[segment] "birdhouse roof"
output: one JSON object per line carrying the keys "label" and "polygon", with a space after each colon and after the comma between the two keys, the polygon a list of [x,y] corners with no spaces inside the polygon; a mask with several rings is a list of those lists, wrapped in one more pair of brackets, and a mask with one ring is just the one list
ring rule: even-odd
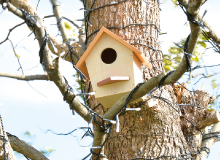
{"label": "birdhouse roof", "polygon": [[152,67],[148,60],[145,57],[142,52],[125,41],[106,28],[104,27],[102,27],[96,36],[91,43],[82,56],[77,63],[76,66],[80,71],[86,75],[88,79],[89,77],[85,63],[85,61],[88,56],[94,47],[100,39],[104,33],[105,33],[113,38],[131,50],[132,50],[137,57],[140,61],[143,64],[147,67],[151,69]]}

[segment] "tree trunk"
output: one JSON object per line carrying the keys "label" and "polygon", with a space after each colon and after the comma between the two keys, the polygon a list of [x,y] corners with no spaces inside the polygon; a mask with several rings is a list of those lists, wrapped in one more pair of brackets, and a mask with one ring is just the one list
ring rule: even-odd
{"label": "tree trunk", "polygon": [[[142,105],[140,113],[133,111],[129,111],[119,117],[120,121],[120,131],[116,134],[114,125],[110,136],[105,145],[104,152],[108,159],[112,160],[117,159],[134,159],[139,157],[144,158],[149,158],[166,157],[165,159],[187,158],[192,159],[199,159],[198,149],[200,151],[201,141],[201,134],[196,127],[184,119],[186,118],[190,119],[191,114],[187,113],[189,107],[191,112],[195,113],[199,110],[192,109],[188,105],[180,107],[176,105],[178,99],[178,103],[194,104],[194,98],[193,100],[190,92],[183,91],[181,87],[176,87],[173,85],[162,87],[153,93],[154,98]],[[143,81],[147,81],[152,77],[157,75],[164,71],[162,59],[162,53],[160,50],[159,39],[158,39],[160,23],[159,20],[159,5],[157,0],[140,1],[134,0],[118,0],[113,2],[110,0],[101,0],[97,1],[91,0],[87,0],[85,8],[86,6],[87,11],[85,15],[86,22],[86,32],[87,38],[86,42],[87,48],[101,27],[104,26],[141,51],[151,63],[153,67],[151,70],[143,66]],[[94,110],[102,115],[108,110],[100,105]],[[98,103],[93,96],[89,101],[90,107],[93,109]],[[137,107],[140,103],[130,104],[131,109]],[[185,92],[185,97],[181,98],[179,94],[180,91]],[[195,118],[198,118],[198,114],[194,114]],[[209,99],[210,95],[204,95]],[[204,110],[198,113],[204,114]],[[162,100],[161,97],[165,98],[166,101]],[[184,112],[182,117],[180,111]],[[206,108],[209,102],[207,99]],[[199,127],[203,129],[204,125]]]}
{"label": "tree trunk", "polygon": [[[133,111],[127,112],[122,116],[120,116],[120,132],[116,134],[114,126],[110,137],[105,146],[105,153],[109,159],[129,159],[141,157],[149,158],[153,158],[165,155],[173,156],[188,152],[188,147],[181,131],[180,120],[178,113],[176,112],[161,100],[155,99],[154,100],[155,105],[150,107],[146,104],[142,105],[140,115],[136,112]],[[164,71],[163,67],[161,50],[159,51],[160,47],[158,38],[159,32],[159,6],[158,1],[154,0],[148,1],[150,5],[143,1],[127,0],[116,5],[106,6],[97,10],[89,12],[87,16],[90,24],[92,25],[87,25],[87,38],[88,36],[87,47],[96,34],[91,34],[103,26],[108,28],[112,27],[116,27],[119,29],[109,29],[113,32],[131,44],[135,44],[134,46],[143,52],[148,60],[152,62],[153,69],[143,68],[143,78],[145,82],[152,77]],[[96,1],[93,5],[93,0],[89,0],[86,5],[87,9],[92,9],[109,4],[113,1],[108,0],[100,1]],[[171,85],[164,87],[162,96],[172,101],[176,101]],[[99,107],[96,111],[100,113],[104,113],[106,109]],[[90,101],[92,108],[99,102]],[[160,93],[159,91],[153,95],[158,97]],[[129,107],[136,107],[138,104],[134,104]],[[123,31],[119,30],[123,27]],[[126,35],[122,32],[125,31]]]}
{"label": "tree trunk", "polygon": [[1,134],[0,141],[0,160],[6,160],[4,159],[11,160],[16,160],[16,158],[9,142],[11,142],[8,139],[8,137],[5,131],[4,130],[3,124],[2,122],[2,118],[0,115],[0,136]]}

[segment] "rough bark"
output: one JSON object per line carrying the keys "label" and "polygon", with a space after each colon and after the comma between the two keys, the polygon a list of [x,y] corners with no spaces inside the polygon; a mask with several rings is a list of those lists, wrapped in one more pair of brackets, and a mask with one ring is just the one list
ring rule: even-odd
{"label": "rough bark", "polygon": [[[114,126],[111,135],[105,146],[105,153],[109,159],[127,159],[138,158],[138,156],[148,158],[155,158],[165,154],[166,155],[172,156],[189,152],[187,144],[181,131],[180,120],[178,113],[176,112],[161,100],[157,100],[159,106],[150,107],[146,104],[141,107],[142,108],[141,112],[142,122],[138,113],[139,112],[127,112],[122,116],[120,116],[120,132],[116,134]],[[156,0],[148,1],[151,5],[149,5],[142,1],[128,0],[119,4],[101,8],[97,10],[90,12],[89,21],[92,25],[92,27],[88,25],[88,30],[87,35],[89,38],[86,45],[89,45],[95,34],[89,37],[89,35],[103,26],[108,27],[113,27],[124,28],[126,35],[119,29],[112,29],[110,30],[119,36],[142,51],[149,60],[152,61],[153,69],[143,68],[143,80],[146,81],[163,71],[162,55],[159,49],[158,33],[159,25],[159,6]],[[163,92],[163,96],[171,101],[175,101],[175,97],[171,86],[166,86]],[[106,0],[104,1],[97,1],[91,9],[108,4],[112,1]],[[100,106],[96,111],[102,114],[104,114],[106,110]],[[99,102],[93,102],[91,98],[90,106],[93,108]],[[88,1],[87,5],[87,9],[90,9],[93,1]],[[153,94],[159,96],[160,92]],[[134,108],[136,104],[129,106]],[[180,123],[171,123],[174,121],[178,122]],[[136,24],[136,25],[127,26],[131,24]],[[140,24],[146,24],[146,26],[142,25],[137,25]],[[142,150],[141,154],[139,156],[140,150]]]}
{"label": "rough bark", "polygon": [[0,117],[0,160],[6,160],[4,159],[11,160],[16,160],[16,158],[14,154],[13,150],[10,143],[9,142],[8,136],[7,135],[5,131],[4,130],[4,129],[1,116]]}

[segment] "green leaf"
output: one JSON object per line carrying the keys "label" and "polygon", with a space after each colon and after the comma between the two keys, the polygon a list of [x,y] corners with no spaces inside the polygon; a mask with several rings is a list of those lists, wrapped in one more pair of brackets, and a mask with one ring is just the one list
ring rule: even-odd
{"label": "green leaf", "polygon": [[199,61],[198,57],[193,57],[192,60],[196,62],[200,62]]}
{"label": "green leaf", "polygon": [[31,136],[31,133],[28,131],[27,131],[23,134],[30,136]]}
{"label": "green leaf", "polygon": [[166,71],[170,71],[170,67],[166,65],[164,67]]}
{"label": "green leaf", "polygon": [[[206,37],[201,33],[199,36],[200,39],[204,41],[205,41],[210,39],[206,39]],[[204,34],[208,35],[207,32],[204,32]]]}
{"label": "green leaf", "polygon": [[195,61],[195,62],[199,62],[199,61],[202,57],[202,53],[197,51],[196,49],[193,53],[194,57],[191,59]]}
{"label": "green leaf", "polygon": [[68,31],[69,29],[70,31],[71,27],[68,22],[64,22],[65,27]]}
{"label": "green leaf", "polygon": [[211,82],[212,87],[214,90],[217,86],[216,81],[214,78]]}
{"label": "green leaf", "polygon": [[181,48],[174,47],[170,47],[168,51],[171,53],[176,54],[184,53],[183,52]]}
{"label": "green leaf", "polygon": [[20,57],[15,51],[14,53],[17,58],[21,58]]}
{"label": "green leaf", "polygon": [[52,148],[47,148],[46,146],[45,150],[49,153],[53,152],[55,150]]}
{"label": "green leaf", "polygon": [[180,55],[176,55],[178,56],[174,57],[174,60],[180,63],[182,59]]}
{"label": "green leaf", "polygon": [[46,147],[42,150],[39,151],[43,154],[48,154],[54,151],[54,149],[52,148],[48,148]]}
{"label": "green leaf", "polygon": [[208,111],[213,111],[214,109],[213,110],[213,105],[209,105],[207,108]]}
{"label": "green leaf", "polygon": [[206,49],[206,43],[203,41],[198,41],[198,44],[204,48]]}

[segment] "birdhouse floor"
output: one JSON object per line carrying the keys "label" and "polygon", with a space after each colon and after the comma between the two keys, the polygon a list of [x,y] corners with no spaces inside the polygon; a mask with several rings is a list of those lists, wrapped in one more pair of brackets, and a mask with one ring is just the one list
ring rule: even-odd
{"label": "birdhouse floor", "polygon": [[[130,92],[125,92],[117,94],[100,97],[95,98],[106,108],[111,108],[120,98],[129,93],[131,92],[129,91]],[[142,97],[132,102],[133,103],[143,101],[143,98]]]}

